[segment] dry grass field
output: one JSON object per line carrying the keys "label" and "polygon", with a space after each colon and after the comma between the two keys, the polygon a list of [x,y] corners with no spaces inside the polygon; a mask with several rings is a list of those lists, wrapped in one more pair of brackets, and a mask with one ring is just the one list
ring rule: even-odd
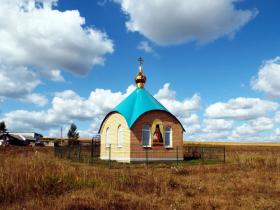
{"label": "dry grass field", "polygon": [[33,148],[29,147],[21,148],[12,147],[0,148],[0,209],[65,209],[76,210],[81,209],[85,210],[98,209],[216,209],[280,209],[280,147],[273,146],[247,145],[227,145],[226,164],[204,164],[177,166],[147,167],[126,167],[115,169],[110,169],[106,166],[98,165],[98,166],[76,163],[54,157],[52,148]]}

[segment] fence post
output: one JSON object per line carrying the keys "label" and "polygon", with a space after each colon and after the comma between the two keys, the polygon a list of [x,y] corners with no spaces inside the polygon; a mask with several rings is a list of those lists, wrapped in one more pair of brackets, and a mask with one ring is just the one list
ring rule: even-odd
{"label": "fence post", "polygon": [[226,147],[224,145],[224,164],[226,161]]}
{"label": "fence post", "polygon": [[57,149],[56,145],[54,145],[54,146],[54,156],[57,157],[57,152],[58,154]]}
{"label": "fence post", "polygon": [[179,165],[179,157],[178,148],[178,144],[176,147],[176,154],[177,166]]}
{"label": "fence post", "polygon": [[202,162],[204,162],[204,147],[201,147],[201,154]]}
{"label": "fence post", "polygon": [[60,149],[57,145],[56,150],[56,156],[59,157],[60,155]]}
{"label": "fence post", "polygon": [[59,150],[60,158],[64,158],[63,153],[63,148],[62,146]]}
{"label": "fence post", "polygon": [[92,137],[91,146],[91,160],[93,157],[93,139]]}
{"label": "fence post", "polygon": [[81,147],[79,143],[78,146],[78,160],[80,163],[80,159],[81,153],[80,155],[81,151]]}
{"label": "fence post", "polygon": [[146,166],[148,166],[148,147],[146,145],[145,149],[146,161]]}
{"label": "fence post", "polygon": [[91,146],[91,156],[90,161],[92,165],[93,162],[93,139],[92,137]]}
{"label": "fence post", "polygon": [[70,159],[71,156],[70,145],[68,145],[68,154],[67,158]]}
{"label": "fence post", "polygon": [[109,168],[111,168],[111,144],[109,144]]}

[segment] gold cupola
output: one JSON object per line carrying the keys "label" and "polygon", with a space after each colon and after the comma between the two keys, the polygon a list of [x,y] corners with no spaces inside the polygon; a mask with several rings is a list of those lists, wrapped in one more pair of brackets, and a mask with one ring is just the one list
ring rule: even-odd
{"label": "gold cupola", "polygon": [[145,83],[146,81],[146,77],[143,73],[142,67],[143,65],[144,60],[140,57],[138,60],[140,64],[139,66],[139,70],[137,76],[135,77],[135,81],[137,88],[144,88]]}

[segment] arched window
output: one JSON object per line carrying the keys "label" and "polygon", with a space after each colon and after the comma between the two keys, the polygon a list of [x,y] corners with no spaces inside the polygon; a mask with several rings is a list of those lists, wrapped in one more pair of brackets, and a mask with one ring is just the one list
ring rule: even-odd
{"label": "arched window", "polygon": [[107,139],[105,139],[106,147],[109,147],[110,145],[110,130],[109,126],[106,130],[106,134],[105,138]]}
{"label": "arched window", "polygon": [[118,143],[118,147],[122,147],[123,145],[123,131],[121,125],[118,127],[118,134],[117,139]]}
{"label": "arched window", "polygon": [[150,138],[151,140],[150,128],[148,124],[145,124],[142,128],[142,142],[143,146],[150,146]]}
{"label": "arched window", "polygon": [[167,127],[165,130],[165,147],[172,147],[172,131],[171,127]]}

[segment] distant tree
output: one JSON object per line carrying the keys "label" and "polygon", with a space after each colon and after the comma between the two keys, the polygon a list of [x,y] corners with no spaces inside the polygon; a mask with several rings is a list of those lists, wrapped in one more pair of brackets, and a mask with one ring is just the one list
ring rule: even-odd
{"label": "distant tree", "polygon": [[0,133],[3,133],[7,131],[6,126],[4,121],[3,121],[1,122],[0,123]]}
{"label": "distant tree", "polygon": [[79,133],[77,131],[77,127],[73,122],[70,126],[68,133],[67,132],[68,140],[69,144],[76,144],[77,141],[79,137]]}

